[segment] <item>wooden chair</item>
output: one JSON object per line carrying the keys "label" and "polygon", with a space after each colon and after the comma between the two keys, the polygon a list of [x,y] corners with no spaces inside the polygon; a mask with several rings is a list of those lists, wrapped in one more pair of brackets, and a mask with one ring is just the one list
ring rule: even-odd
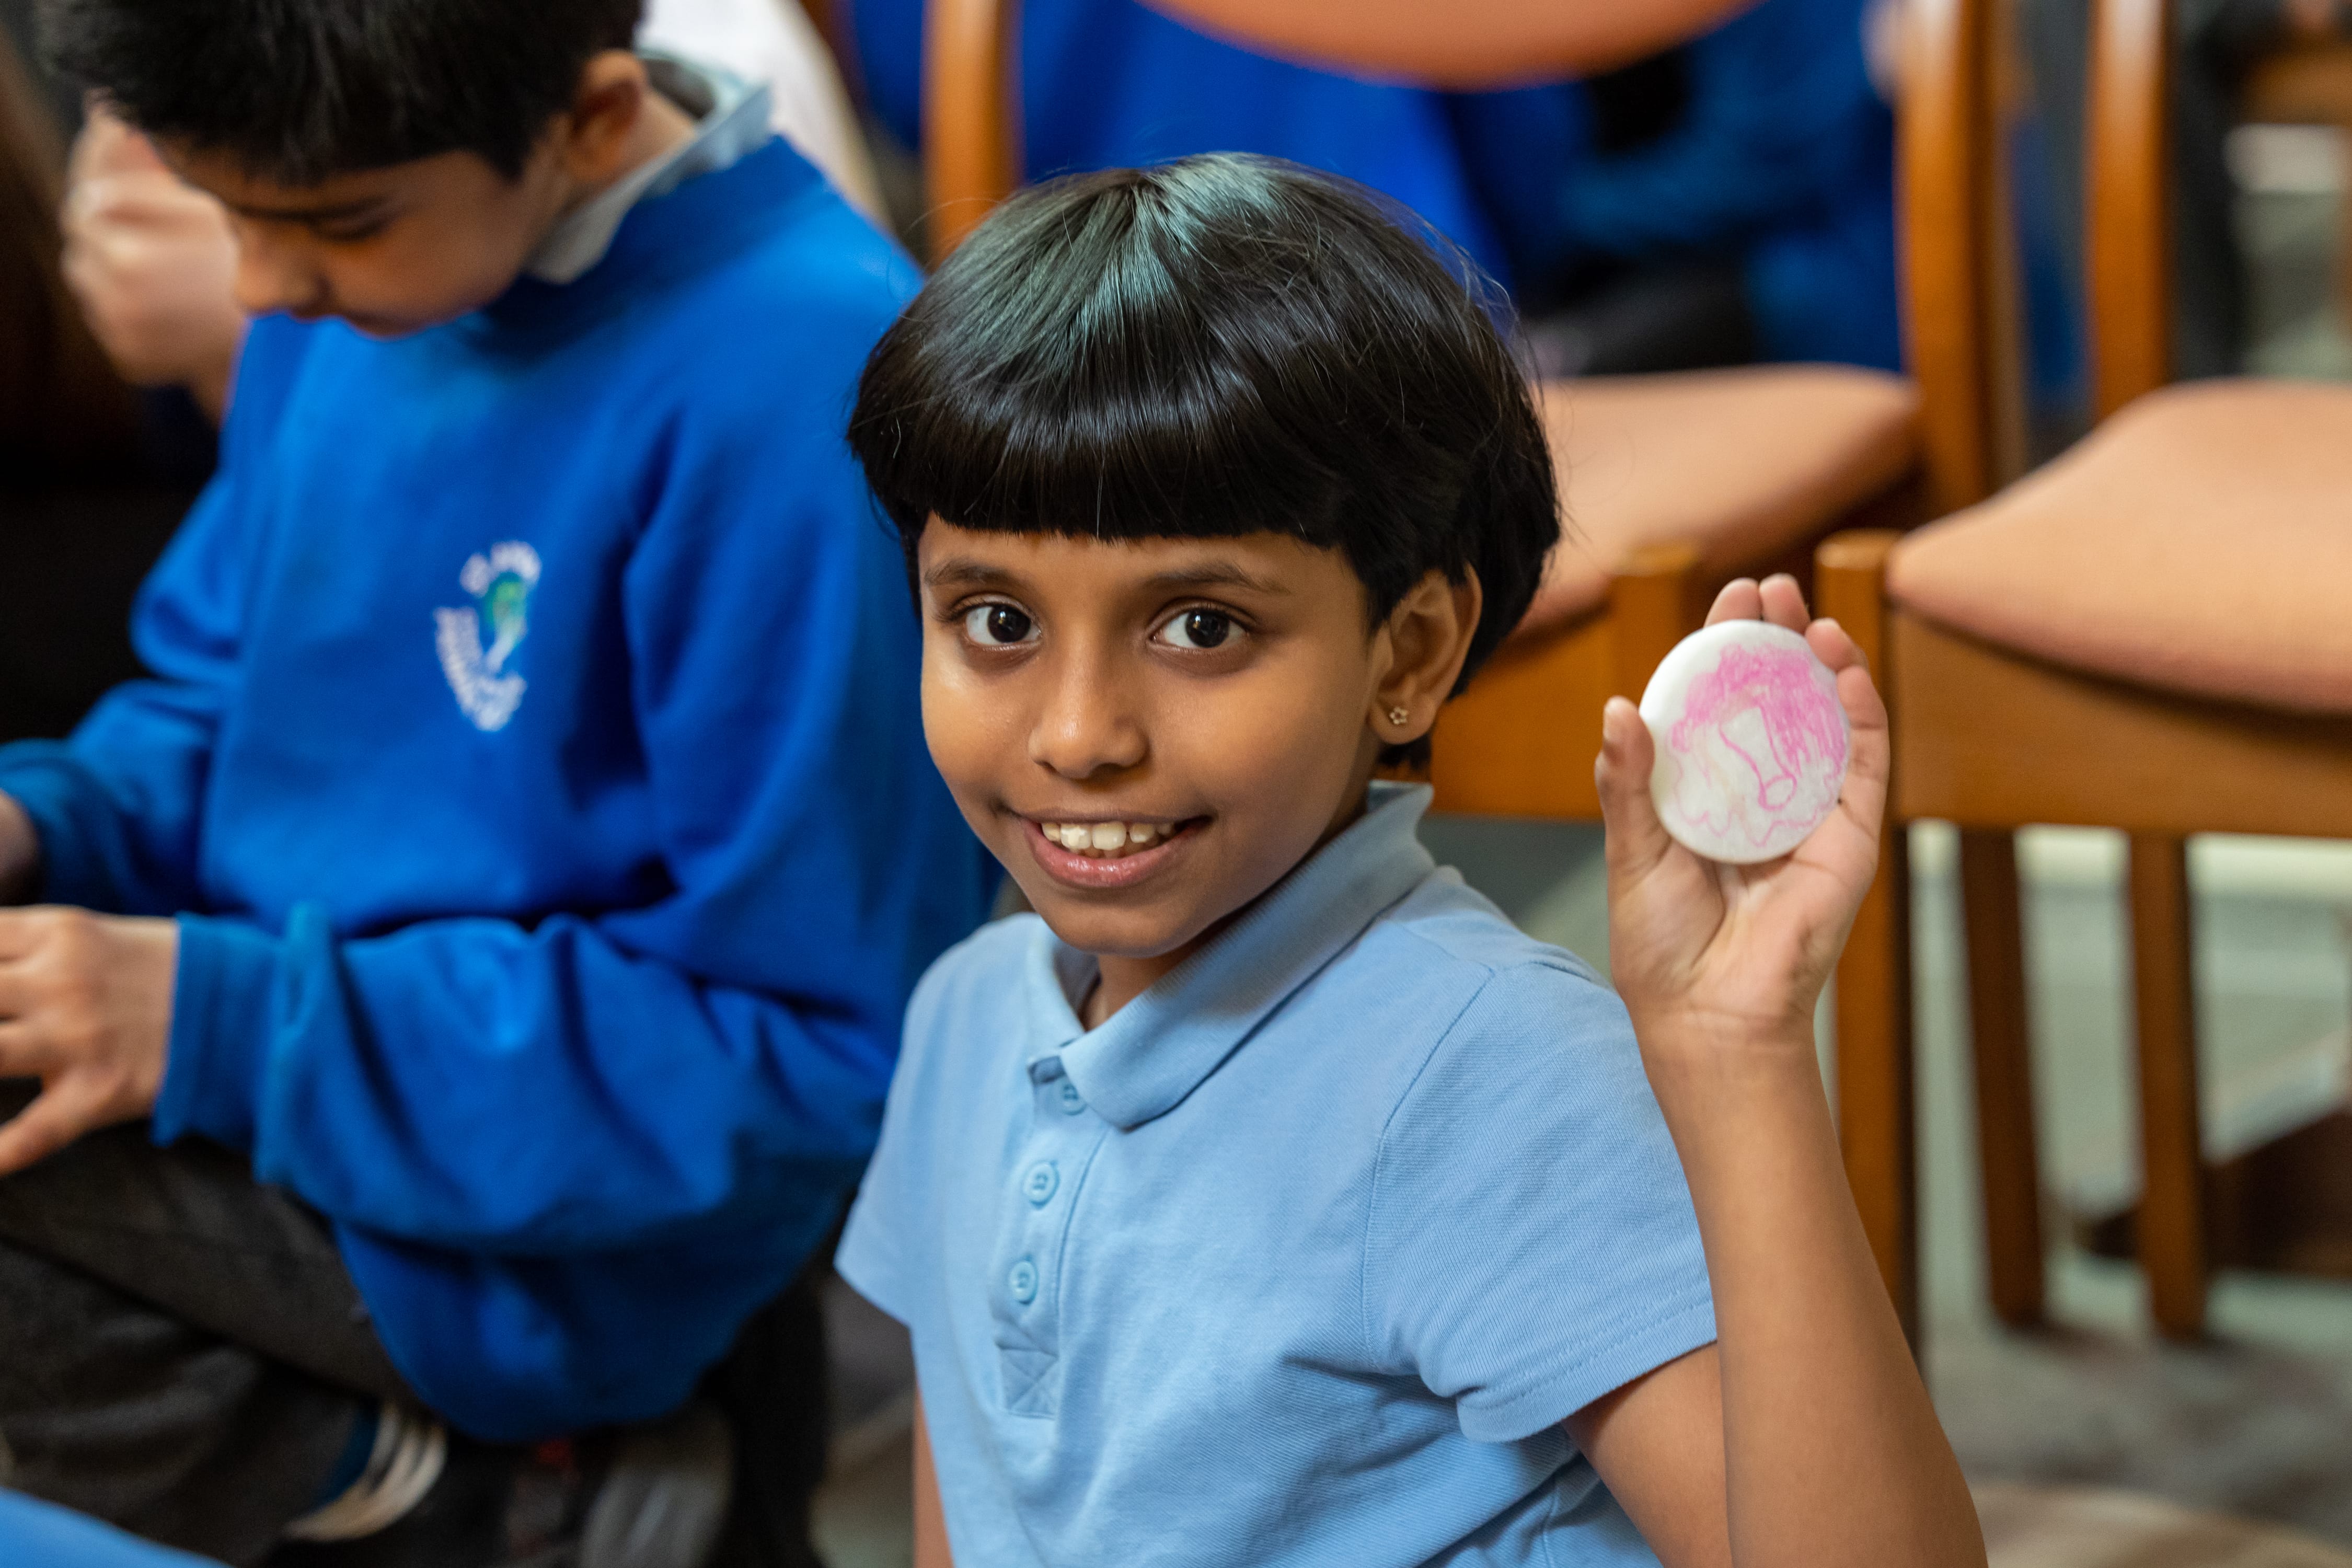
{"label": "wooden chair", "polygon": [[[1441,811],[1584,819],[1599,816],[1591,776],[1603,701],[1613,693],[1638,695],[1662,655],[1699,622],[1717,585],[1738,574],[1806,565],[1811,545],[1841,521],[1910,522],[1931,504],[1913,389],[1900,378],[1844,366],[1774,367],[1561,383],[1543,388],[1546,416],[1561,466],[1571,531],[1521,632],[1439,722],[1433,778]],[[1556,60],[1591,59],[1593,14],[1627,8],[1498,4],[1491,18],[1451,6],[1383,7],[1354,56],[1348,47],[1359,14],[1330,0],[1265,0],[1217,16],[1221,35],[1272,47],[1312,36],[1339,66],[1379,67],[1418,41],[1447,86],[1493,85]],[[930,0],[927,49],[927,166],[937,235],[949,248],[1018,184],[1017,96],[1012,80],[1018,0]]]}
{"label": "wooden chair", "polygon": [[[2254,67],[2244,90],[2243,117],[2252,123],[2329,125],[2352,140],[2352,42],[2309,43],[2284,49]],[[2346,321],[2352,323],[2352,203],[2347,203],[2342,220],[2338,285]]]}
{"label": "wooden chair", "polygon": [[[1961,875],[1990,1289],[1997,1312],[2014,1324],[2041,1316],[2042,1261],[2013,830],[2036,822],[2119,827],[2130,836],[2129,889],[2144,1188],[2137,1231],[2156,1321],[2170,1336],[2200,1333],[2213,1250],[2200,1135],[2186,837],[2201,831],[2352,837],[2352,624],[2339,600],[2352,572],[2352,386],[2230,380],[2168,387],[2166,82],[2169,19],[2164,0],[2096,0],[2089,141],[2089,260],[2099,426],[2071,453],[1967,512],[1899,541],[1880,532],[1832,539],[1818,557],[1822,596],[1872,655],[1895,715],[1895,770],[1884,867],[1838,975],[1841,1077],[1870,1087],[1844,1106],[1849,1160],[1876,1248],[1899,1297],[1915,1289],[1905,825],[1936,817],[1963,827]],[[1986,311],[1949,342],[1948,375],[1925,374],[1931,416],[1975,410],[1980,450],[2005,445],[2008,332]],[[2000,295],[1999,225],[1988,216],[1973,245],[1944,247],[1937,286],[1981,300]],[[1954,38],[1986,36],[1997,0],[1939,0],[1920,9]]]}

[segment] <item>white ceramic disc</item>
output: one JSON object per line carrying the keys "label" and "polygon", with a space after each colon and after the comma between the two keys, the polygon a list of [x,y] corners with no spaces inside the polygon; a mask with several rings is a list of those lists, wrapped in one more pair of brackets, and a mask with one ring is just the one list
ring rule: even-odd
{"label": "white ceramic disc", "polygon": [[1800,635],[1765,621],[1720,622],[1686,638],[1662,661],[1639,706],[1656,745],[1652,794],[1664,826],[1677,841],[1706,859],[1731,864],[1764,863],[1793,851],[1836,807],[1849,763],[1851,733],[1831,672]]}

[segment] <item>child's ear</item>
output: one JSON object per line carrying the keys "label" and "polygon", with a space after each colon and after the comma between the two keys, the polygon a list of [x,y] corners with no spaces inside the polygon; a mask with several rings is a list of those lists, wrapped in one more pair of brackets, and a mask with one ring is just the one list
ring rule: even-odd
{"label": "child's ear", "polygon": [[606,50],[593,57],[584,67],[572,107],[559,121],[556,132],[566,173],[582,184],[601,185],[618,176],[629,151],[630,141],[654,91],[641,59],[626,50]]}
{"label": "child's ear", "polygon": [[1432,571],[1409,591],[1381,627],[1375,641],[1385,646],[1389,662],[1376,687],[1370,724],[1385,746],[1409,745],[1426,736],[1434,726],[1439,710],[1451,694],[1468,655],[1483,610],[1483,588],[1475,572],[1466,568],[1460,582],[1452,581],[1441,571]]}

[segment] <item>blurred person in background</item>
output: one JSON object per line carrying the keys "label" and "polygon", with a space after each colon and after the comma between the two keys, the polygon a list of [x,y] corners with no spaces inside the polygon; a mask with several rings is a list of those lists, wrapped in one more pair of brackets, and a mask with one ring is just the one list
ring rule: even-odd
{"label": "blurred person in background", "polygon": [[[1444,93],[1362,80],[1286,63],[1211,37],[1130,0],[1030,0],[1021,10],[1017,77],[1023,93],[1023,174],[1031,183],[1055,174],[1153,163],[1203,151],[1245,152],[1280,157],[1350,177],[1404,204],[1470,253],[1492,276],[1507,279],[1508,259],[1496,229],[1471,186]],[[925,0],[850,0],[857,67],[869,107],[883,127],[908,150],[921,147]]]}
{"label": "blurred person in background", "polygon": [[1454,102],[1465,157],[1503,236],[1538,371],[1549,375],[1675,370],[1761,360],[1842,362],[1895,370],[1901,356],[1893,182],[1894,121],[1886,94],[1883,16],[1872,0],[1769,0],[1684,47],[1588,81],[1512,93],[1465,96]]}

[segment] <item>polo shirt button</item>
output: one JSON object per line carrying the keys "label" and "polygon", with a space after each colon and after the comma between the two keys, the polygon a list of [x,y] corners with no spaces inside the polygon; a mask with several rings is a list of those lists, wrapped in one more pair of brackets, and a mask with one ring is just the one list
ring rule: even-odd
{"label": "polo shirt button", "polygon": [[1039,1289],[1039,1274],[1033,1261],[1024,1258],[1016,1263],[1010,1271],[1007,1285],[1015,1302],[1025,1305],[1034,1301]]}
{"label": "polo shirt button", "polygon": [[1029,1202],[1035,1206],[1042,1206],[1051,1200],[1058,1187],[1058,1175],[1055,1166],[1050,1162],[1041,1162],[1031,1168],[1024,1180],[1024,1192]]}
{"label": "polo shirt button", "polygon": [[1084,1098],[1073,1081],[1066,1077],[1062,1080],[1058,1093],[1060,1107],[1065,1115],[1076,1115],[1087,1109]]}

